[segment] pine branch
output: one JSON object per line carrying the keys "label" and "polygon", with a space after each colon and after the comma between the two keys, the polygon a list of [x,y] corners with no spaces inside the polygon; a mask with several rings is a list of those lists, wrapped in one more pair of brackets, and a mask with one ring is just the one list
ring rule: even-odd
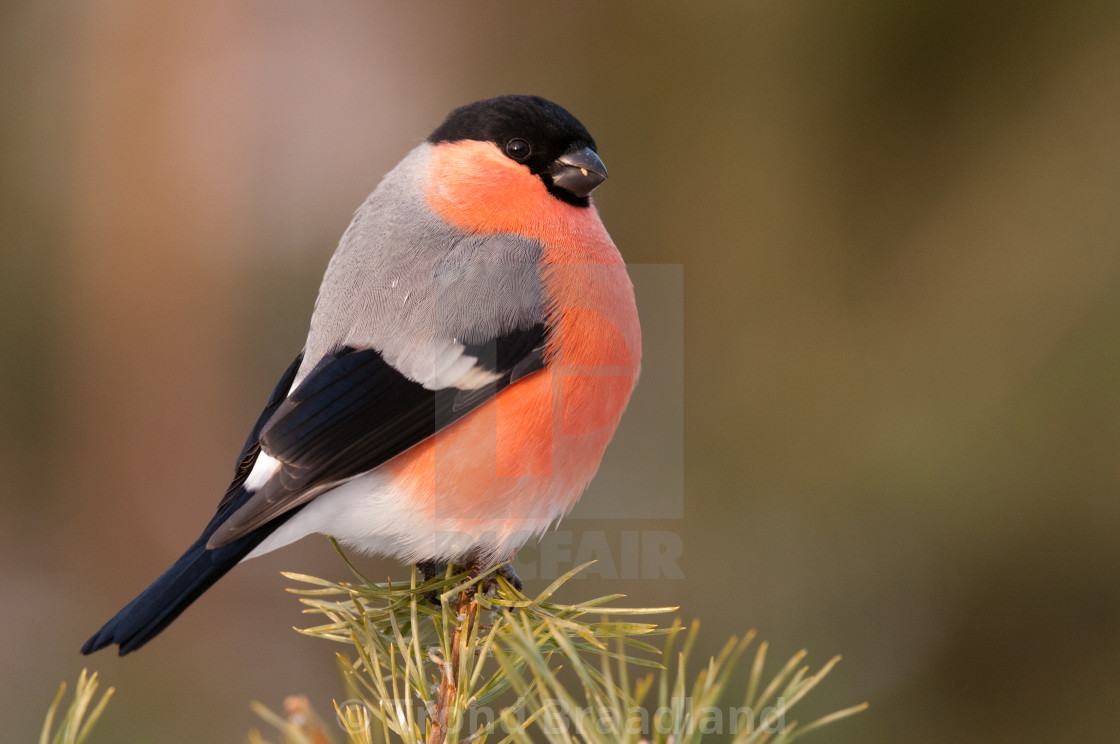
{"label": "pine branch", "polygon": [[[334,708],[349,744],[482,744],[501,734],[497,744],[697,744],[707,735],[722,734],[734,744],[785,744],[865,709],[865,703],[824,715],[803,726],[787,717],[832,670],[839,656],[811,672],[801,651],[767,679],[767,643],[757,644],[740,706],[726,707],[734,668],[756,638],[753,631],[730,641],[692,678],[687,668],[700,626],[694,622],[686,631],[678,621],[666,629],[631,617],[671,612],[675,607],[629,608],[609,605],[622,595],[610,595],[572,604],[556,602],[553,595],[589,564],[573,569],[532,599],[512,587],[495,569],[478,576],[449,568],[446,575],[420,583],[415,566],[408,585],[370,583],[348,562],[358,581],[338,583],[299,574],[284,574],[309,588],[294,589],[307,611],[327,621],[299,632],[348,646],[353,655],[337,654],[352,696]],[[83,672],[57,732],[53,724],[66,688],[64,683],[49,709],[39,744],[83,744],[114,691],[111,687],[94,706],[98,675]],[[283,717],[254,702],[254,710],[281,733],[286,744],[332,744],[329,729],[302,696],[287,699]],[[250,732],[251,744],[266,744],[258,732]],[[489,712],[486,722],[478,722],[479,712]],[[635,678],[634,667],[648,670]]]}
{"label": "pine branch", "polygon": [[[408,586],[370,583],[355,570],[356,583],[337,583],[295,574],[285,575],[312,588],[289,590],[301,595],[306,611],[328,621],[300,632],[350,646],[354,656],[339,655],[353,697],[337,707],[350,742],[398,741],[402,744],[480,744],[501,733],[499,744],[545,740],[551,744],[693,744],[711,733],[730,733],[733,744],[788,744],[802,735],[864,709],[864,704],[826,715],[802,726],[786,717],[832,669],[838,657],[812,673],[799,652],[768,680],[765,675],[767,644],[757,645],[741,706],[726,707],[733,669],[755,637],[753,630],[740,640],[732,638],[689,684],[688,661],[699,630],[696,622],[686,630],[678,623],[666,628],[629,619],[633,616],[672,612],[675,608],[609,607],[619,594],[572,604],[557,603],[552,597],[587,565],[571,570],[534,598],[520,593],[493,571],[474,578],[462,570],[419,584],[415,568]],[[652,670],[634,679],[633,668]],[[654,703],[645,703],[655,689]]]}

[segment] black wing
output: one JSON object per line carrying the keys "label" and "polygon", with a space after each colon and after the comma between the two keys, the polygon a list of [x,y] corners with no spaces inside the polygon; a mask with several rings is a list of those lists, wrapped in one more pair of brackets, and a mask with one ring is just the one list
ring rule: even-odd
{"label": "black wing", "polygon": [[476,365],[499,375],[495,381],[478,389],[445,388],[433,391],[403,376],[375,350],[343,348],[323,358],[270,418],[260,433],[260,449],[281,462],[281,468],[212,534],[208,548],[225,546],[340,483],[375,468],[456,421],[515,381],[544,367],[545,325],[537,324],[529,328],[512,331],[488,342],[470,345],[464,351],[478,359]]}

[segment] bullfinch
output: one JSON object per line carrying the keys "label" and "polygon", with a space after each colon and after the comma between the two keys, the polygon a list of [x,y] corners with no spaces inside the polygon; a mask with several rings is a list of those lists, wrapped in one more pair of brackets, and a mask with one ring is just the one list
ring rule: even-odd
{"label": "bullfinch", "polygon": [[567,110],[540,97],[510,94],[460,107],[388,173],[355,214],[325,272],[304,348],[281,377],[241,450],[231,484],[201,535],[174,564],[85,643],[84,654],[118,643],[121,656],[145,645],[236,564],[316,532],[331,535],[349,547],[427,566],[449,562],[487,568],[508,560],[526,540],[543,532],[570,510],[596,471],[640,374],[641,340],[633,288],[625,266],[589,197],[608,174],[590,134]]}

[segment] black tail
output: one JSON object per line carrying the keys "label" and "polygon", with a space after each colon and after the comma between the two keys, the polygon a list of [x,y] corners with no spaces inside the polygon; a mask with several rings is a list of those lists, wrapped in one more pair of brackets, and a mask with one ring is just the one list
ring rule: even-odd
{"label": "black tail", "polygon": [[259,438],[261,430],[285,398],[304,357],[301,351],[281,377],[247,439],[239,457],[233,482],[218,506],[216,513],[199,538],[169,569],[118,613],[83,645],[82,654],[89,654],[114,643],[119,644],[122,656],[142,646],[157,635],[175,619],[197,598],[245,557],[279,526],[298,511],[299,507],[280,515],[230,544],[211,550],[206,549],[207,542],[214,533],[250,496],[243,486],[260,451]]}
{"label": "black tail", "polygon": [[285,514],[236,541],[220,548],[208,551],[205,544],[222,520],[215,517],[197,541],[166,571],[138,596],[121,610],[83,645],[82,654],[89,654],[114,643],[119,644],[119,652],[122,656],[139,648],[157,635],[184,611],[189,605],[246,556],[295,511]]}

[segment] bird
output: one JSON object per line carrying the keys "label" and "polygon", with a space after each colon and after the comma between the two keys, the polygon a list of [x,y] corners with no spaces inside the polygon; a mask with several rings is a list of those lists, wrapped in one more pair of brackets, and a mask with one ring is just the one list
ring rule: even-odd
{"label": "bird", "polygon": [[448,563],[502,569],[524,543],[556,523],[572,508],[595,474],[640,376],[641,332],[634,291],[626,266],[590,198],[608,174],[593,138],[580,121],[560,105],[535,95],[504,95],[458,107],[386,175],[356,211],[325,270],[303,349],[281,376],[241,449],[231,483],[201,534],[176,562],[94,634],[80,650],[86,655],[116,643],[122,657],[148,643],[235,565],[313,534],[325,534],[362,553],[388,556],[429,570]]}

